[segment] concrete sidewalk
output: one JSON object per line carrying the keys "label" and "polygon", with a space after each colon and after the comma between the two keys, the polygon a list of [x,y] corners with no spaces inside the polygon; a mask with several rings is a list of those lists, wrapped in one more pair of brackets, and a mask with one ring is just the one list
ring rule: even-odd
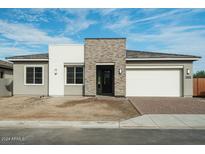
{"label": "concrete sidewalk", "polygon": [[117,128],[144,129],[205,129],[205,114],[148,114],[126,120],[120,121],[0,121],[0,128],[63,128],[67,127],[84,128]]}
{"label": "concrete sidewalk", "polygon": [[119,121],[0,121],[0,128],[15,128],[13,127],[20,128],[63,128],[67,127],[72,128],[119,128]]}
{"label": "concrete sidewalk", "polygon": [[155,129],[205,129],[205,114],[147,114],[137,117],[133,118],[123,121],[120,122],[120,128],[132,128]]}

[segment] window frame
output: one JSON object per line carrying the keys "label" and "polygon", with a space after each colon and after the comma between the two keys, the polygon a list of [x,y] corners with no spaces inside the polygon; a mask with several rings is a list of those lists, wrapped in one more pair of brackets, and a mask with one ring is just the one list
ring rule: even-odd
{"label": "window frame", "polygon": [[[65,80],[65,85],[75,85],[79,86],[77,85],[81,86],[84,85],[84,66],[82,65],[65,65],[65,69],[64,70],[65,74],[65,78],[64,82]],[[76,67],[82,67],[83,69],[83,83],[76,83]],[[67,68],[70,67],[74,67],[74,83],[67,83]]]}
{"label": "window frame", "polygon": [[[24,85],[27,86],[40,86],[44,85],[44,65],[25,65],[24,68]],[[42,83],[38,84],[40,83],[28,83],[26,82],[27,78],[26,79],[27,68],[29,67],[33,67],[35,71],[35,67],[41,67],[42,69]],[[35,72],[34,74],[34,81],[35,79]]]}

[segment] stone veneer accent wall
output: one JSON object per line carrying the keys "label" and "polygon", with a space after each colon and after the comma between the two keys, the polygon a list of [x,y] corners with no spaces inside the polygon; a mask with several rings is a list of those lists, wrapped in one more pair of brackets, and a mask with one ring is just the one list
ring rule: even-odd
{"label": "stone veneer accent wall", "polygon": [[[88,96],[95,96],[96,94],[96,63],[113,63],[115,64],[114,79],[114,95],[117,96],[125,96],[126,88],[126,39],[124,38],[99,38],[95,39],[91,38],[92,39],[87,38],[89,39],[85,39],[85,91],[85,95]],[[119,69],[121,69],[123,73],[119,74],[119,73]]]}

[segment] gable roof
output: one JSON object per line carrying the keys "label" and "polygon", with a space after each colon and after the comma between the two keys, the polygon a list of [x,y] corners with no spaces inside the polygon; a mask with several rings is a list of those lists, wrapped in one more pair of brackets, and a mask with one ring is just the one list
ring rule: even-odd
{"label": "gable roof", "polygon": [[0,61],[0,68],[13,69],[13,64],[9,62],[1,60]]}
{"label": "gable roof", "polygon": [[[130,50],[126,50],[126,56],[127,60],[136,60],[140,59],[145,60],[164,59],[164,60],[171,59],[177,59],[181,60],[183,59],[192,60],[196,60],[202,57],[190,55],[176,54],[167,53],[151,52],[146,51]],[[48,61],[48,53],[44,53],[46,54],[40,54],[24,55],[9,57],[5,58],[8,59],[10,61],[24,61],[28,60],[39,61]]]}

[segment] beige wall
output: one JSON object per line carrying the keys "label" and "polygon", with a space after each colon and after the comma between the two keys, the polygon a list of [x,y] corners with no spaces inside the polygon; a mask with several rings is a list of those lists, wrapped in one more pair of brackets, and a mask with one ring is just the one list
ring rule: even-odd
{"label": "beige wall", "polygon": [[[15,63],[14,64],[14,75],[13,77],[14,81],[13,85],[14,89],[14,95],[48,95],[48,63],[46,62],[17,62]],[[127,62],[126,66],[130,65],[134,65],[141,66],[139,65],[146,66],[144,65],[151,66],[155,66],[160,65],[158,66],[166,65],[170,66],[171,65],[175,66],[178,65],[183,66],[182,83],[182,90],[183,96],[188,97],[192,97],[193,93],[193,78],[192,61],[143,61],[140,61],[136,62]],[[24,85],[24,69],[25,65],[43,65],[44,67],[44,85]],[[82,85],[64,85],[64,95],[84,95],[84,86]],[[123,85],[119,87],[124,88],[124,89],[122,89],[121,93],[117,93],[119,94],[123,94],[125,89],[125,86],[126,81],[124,81],[124,77],[123,79],[120,83],[124,84]],[[188,68],[191,72],[191,75],[187,75],[186,71]],[[91,79],[95,80],[95,73],[94,73]],[[93,87],[95,90],[95,81],[93,83]],[[86,76],[85,79],[89,79],[89,76]],[[96,91],[92,92],[91,94],[95,94]],[[94,61],[95,63],[99,61]],[[93,69],[95,70],[95,66]],[[122,75],[125,76],[125,75],[126,74]],[[118,70],[117,68],[116,71]],[[89,74],[84,74],[87,75]]]}
{"label": "beige wall", "polygon": [[12,96],[13,84],[13,82],[12,78],[8,78],[6,79],[0,79],[0,96]]}
{"label": "beige wall", "polygon": [[[48,62],[15,62],[13,66],[14,72],[14,78],[13,76],[14,81],[13,83],[14,95],[48,95]],[[44,85],[24,85],[24,67],[27,65],[43,65],[44,67]]]}
{"label": "beige wall", "polygon": [[[147,62],[140,61],[134,62],[128,61],[127,63],[127,67],[128,65],[147,66],[145,65],[150,66],[156,66],[161,65],[159,66],[165,65],[166,67],[166,65],[170,66],[170,65],[174,66],[178,65],[183,66],[182,75],[182,93],[184,97],[192,97],[193,95],[193,72],[192,63],[193,65],[192,61],[145,61]],[[189,69],[191,74],[189,75],[188,76],[186,70]]]}
{"label": "beige wall", "polygon": [[64,88],[64,95],[67,95],[70,96],[68,95],[73,96],[83,96],[84,94],[84,85],[65,85]]}
{"label": "beige wall", "polygon": [[4,73],[4,78],[6,79],[10,78],[8,79],[13,78],[13,70],[10,69],[0,68],[0,72],[3,71]]}

